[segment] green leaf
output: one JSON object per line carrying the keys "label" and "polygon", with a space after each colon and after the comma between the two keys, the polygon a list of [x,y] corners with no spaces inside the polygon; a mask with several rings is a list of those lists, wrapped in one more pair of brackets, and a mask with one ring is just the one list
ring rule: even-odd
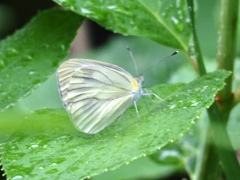
{"label": "green leaf", "polygon": [[15,34],[0,42],[0,72],[1,76],[0,81],[0,97],[1,101],[0,106],[0,110],[13,106],[16,101],[27,95],[38,85],[46,80],[50,74],[54,72],[60,61],[64,60],[68,53],[68,50],[77,30],[83,19],[79,16],[69,11],[63,11],[55,9],[40,13],[27,25],[22,29],[16,32]]}
{"label": "green leaf", "polygon": [[165,0],[147,0],[149,1],[141,0],[136,1],[120,0],[103,1],[93,0],[53,0],[61,5],[74,11],[95,21],[107,29],[109,29],[116,33],[120,33],[124,35],[131,35],[145,37],[155,41],[161,44],[186,51],[189,43],[191,33],[190,24],[190,20],[188,14],[186,1],[184,0],[173,1]]}
{"label": "green leaf", "polygon": [[[4,132],[7,140],[1,147],[3,168],[9,179],[19,177],[26,179],[47,179],[50,175],[52,179],[82,179],[96,175],[106,171],[113,170],[136,159],[153,153],[167,144],[177,139],[190,128],[195,119],[199,117],[203,110],[208,107],[213,103],[215,94],[224,86],[224,80],[230,73],[226,71],[219,70],[197,79],[185,86],[183,84],[169,85],[162,85],[151,88],[153,92],[161,96],[166,101],[160,102],[159,106],[148,99],[147,104],[149,105],[150,113],[146,109],[144,103],[140,101],[138,105],[141,117],[138,119],[133,106],[126,111],[120,121],[117,121],[99,133],[94,135],[84,134],[75,130],[68,117],[66,112],[59,110],[44,110],[38,111],[24,118],[18,126],[19,128],[11,136]],[[1,121],[2,127],[5,131],[13,129],[14,121],[18,121],[22,118],[20,116],[13,118],[11,122],[7,118]]]}

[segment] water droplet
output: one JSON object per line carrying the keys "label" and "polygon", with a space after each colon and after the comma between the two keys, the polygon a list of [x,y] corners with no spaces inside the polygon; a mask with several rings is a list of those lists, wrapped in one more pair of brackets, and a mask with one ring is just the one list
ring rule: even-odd
{"label": "water droplet", "polygon": [[186,23],[190,23],[191,21],[191,20],[188,16],[185,20]]}
{"label": "water droplet", "polygon": [[27,74],[32,75],[36,74],[35,73],[35,71],[31,71]]}
{"label": "water droplet", "polygon": [[40,146],[38,144],[34,144],[30,146],[33,148],[38,148]]}
{"label": "water droplet", "polygon": [[27,60],[33,60],[33,57],[29,55],[25,56]]}
{"label": "water droplet", "polygon": [[146,157],[147,156],[144,152],[142,155],[142,157]]}
{"label": "water droplet", "polygon": [[179,153],[177,151],[173,150],[167,150],[163,151],[160,155],[160,159],[165,159],[169,157],[178,157],[179,155]]}
{"label": "water droplet", "polygon": [[191,104],[192,107],[196,106],[200,103],[198,102],[193,102],[195,103]]}
{"label": "water droplet", "polygon": [[208,86],[204,86],[200,92],[202,92],[206,90]]}
{"label": "water droplet", "polygon": [[116,5],[111,5],[106,8],[110,9],[115,9],[116,7]]}
{"label": "water droplet", "polygon": [[104,171],[106,171],[106,172],[110,170],[107,168],[105,168]]}
{"label": "water droplet", "polygon": [[[1,110],[1,111],[5,111],[5,110],[15,106],[15,104],[14,103],[10,103],[10,104],[6,106],[6,107]],[[12,98],[9,96],[8,96],[8,99]],[[11,98],[9,98],[9,97],[10,97]]]}
{"label": "water droplet", "polygon": [[24,97],[26,97],[30,95],[31,93],[31,91],[26,92],[23,96]]}
{"label": "water droplet", "polygon": [[18,175],[16,176],[15,176],[12,178],[10,179],[14,180],[18,180],[24,178],[22,176]]}
{"label": "water droplet", "polygon": [[177,18],[173,17],[171,17],[171,19],[175,25],[178,25],[179,24],[179,20]]}
{"label": "water droplet", "polygon": [[23,66],[24,64],[25,66],[28,62],[33,60],[33,57],[29,55],[26,55],[22,57]]}
{"label": "water droplet", "polygon": [[13,48],[9,48],[8,50],[7,48],[7,55],[12,56],[18,54],[18,51],[17,50]]}
{"label": "water droplet", "polygon": [[170,106],[170,109],[173,109],[177,106],[174,104]]}
{"label": "water droplet", "polygon": [[81,13],[86,14],[91,14],[92,12],[90,10],[83,8],[81,8]]}
{"label": "water droplet", "polygon": [[66,0],[57,0],[61,3],[67,2],[66,1]]}
{"label": "water droplet", "polygon": [[68,138],[68,136],[61,136],[57,139],[64,139]]}

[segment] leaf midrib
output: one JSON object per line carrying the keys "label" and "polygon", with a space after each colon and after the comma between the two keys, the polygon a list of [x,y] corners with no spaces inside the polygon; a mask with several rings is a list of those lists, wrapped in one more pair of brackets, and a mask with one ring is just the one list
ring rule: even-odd
{"label": "leaf midrib", "polygon": [[149,10],[149,12],[157,21],[158,22],[164,26],[172,35],[179,43],[183,48],[184,51],[187,51],[187,47],[185,47],[185,46],[182,42],[178,37],[181,37],[179,36],[172,31],[171,28],[168,27],[158,15],[153,12],[140,0],[137,1],[140,3],[148,12]]}

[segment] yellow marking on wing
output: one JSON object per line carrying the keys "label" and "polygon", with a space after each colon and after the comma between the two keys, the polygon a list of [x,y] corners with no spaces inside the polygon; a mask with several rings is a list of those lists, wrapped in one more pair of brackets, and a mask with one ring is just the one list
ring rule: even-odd
{"label": "yellow marking on wing", "polygon": [[131,80],[133,84],[134,90],[138,90],[139,87],[137,82],[133,77]]}

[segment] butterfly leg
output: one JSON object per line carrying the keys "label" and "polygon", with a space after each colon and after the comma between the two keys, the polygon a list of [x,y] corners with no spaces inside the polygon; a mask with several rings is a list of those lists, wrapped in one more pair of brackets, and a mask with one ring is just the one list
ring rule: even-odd
{"label": "butterfly leg", "polygon": [[137,106],[137,105],[136,101],[133,101],[135,108],[138,118],[140,118],[139,113]]}
{"label": "butterfly leg", "polygon": [[150,92],[146,89],[144,89],[144,91],[142,95],[148,96],[151,100],[153,102],[156,104],[158,104],[152,99],[151,95],[155,96],[155,97],[161,101],[165,101],[163,99],[158,96],[154,93]]}

